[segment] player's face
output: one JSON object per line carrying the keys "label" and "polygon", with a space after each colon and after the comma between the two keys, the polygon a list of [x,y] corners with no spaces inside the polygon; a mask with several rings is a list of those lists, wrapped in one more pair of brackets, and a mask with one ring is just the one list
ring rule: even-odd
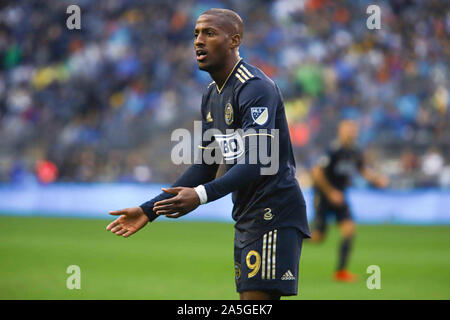
{"label": "player's face", "polygon": [[342,143],[350,145],[354,143],[356,140],[358,136],[358,124],[353,121],[345,121],[340,124],[339,131],[339,137]]}
{"label": "player's face", "polygon": [[198,19],[194,31],[194,39],[195,37],[194,46],[199,69],[209,72],[213,72],[222,68],[225,64],[229,49],[228,44],[228,34],[222,29],[221,29],[216,17],[211,15],[201,15]]}

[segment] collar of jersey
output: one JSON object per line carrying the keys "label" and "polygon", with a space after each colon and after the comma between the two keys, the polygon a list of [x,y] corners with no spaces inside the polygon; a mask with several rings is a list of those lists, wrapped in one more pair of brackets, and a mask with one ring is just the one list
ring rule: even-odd
{"label": "collar of jersey", "polygon": [[216,83],[216,88],[219,94],[220,94],[223,89],[225,86],[227,82],[230,77],[234,72],[239,63],[241,62],[243,58],[239,58],[239,59],[235,65],[232,70],[227,77],[225,81],[220,89],[219,88]]}

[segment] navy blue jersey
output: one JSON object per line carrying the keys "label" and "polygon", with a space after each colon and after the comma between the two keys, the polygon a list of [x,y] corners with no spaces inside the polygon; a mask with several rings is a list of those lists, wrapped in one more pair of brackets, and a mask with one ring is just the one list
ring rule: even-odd
{"label": "navy blue jersey", "polygon": [[323,168],[326,178],[333,187],[343,191],[350,185],[352,177],[363,169],[364,163],[362,153],[357,147],[344,147],[336,141],[334,141],[325,155],[320,158],[318,164]]}
{"label": "navy blue jersey", "polygon": [[[223,177],[209,182],[204,185],[210,201],[222,196],[230,189],[223,187],[227,182],[225,178],[242,157],[248,161],[248,154],[262,147],[249,141],[251,137],[260,136],[267,138],[267,150],[271,156],[278,152],[278,170],[273,174],[252,176],[250,166],[248,176],[246,171],[241,171],[239,179],[251,181],[232,191],[233,209],[232,217],[235,221],[235,246],[242,247],[274,228],[291,227],[297,228],[304,237],[310,237],[309,227],[307,222],[305,201],[295,176],[295,164],[281,92],[277,85],[259,69],[241,60],[236,65],[221,89],[214,82],[210,84],[203,96],[201,109],[203,132],[209,129],[219,129],[211,140],[202,142],[201,148],[206,150],[211,149],[219,150],[226,163],[226,172]],[[274,147],[274,138],[278,138],[278,151]],[[272,133],[276,131],[278,136]]]}

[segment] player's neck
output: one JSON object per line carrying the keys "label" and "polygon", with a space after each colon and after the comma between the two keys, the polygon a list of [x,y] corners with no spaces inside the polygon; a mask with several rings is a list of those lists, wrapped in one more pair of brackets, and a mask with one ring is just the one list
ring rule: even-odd
{"label": "player's neck", "polygon": [[340,141],[339,142],[342,147],[346,148],[350,148],[354,146],[354,141],[352,140],[340,139]]}
{"label": "player's neck", "polygon": [[224,67],[220,69],[215,72],[211,72],[210,75],[216,84],[218,88],[222,88],[225,83],[229,77],[233,70],[237,64],[241,59],[239,56],[240,55],[236,55],[229,59],[228,58],[228,62],[224,65]]}

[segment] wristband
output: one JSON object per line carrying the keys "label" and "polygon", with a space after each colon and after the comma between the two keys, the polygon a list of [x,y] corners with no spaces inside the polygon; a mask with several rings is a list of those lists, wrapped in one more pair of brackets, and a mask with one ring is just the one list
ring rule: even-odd
{"label": "wristband", "polygon": [[200,204],[204,204],[207,203],[207,193],[204,186],[202,185],[200,185],[194,188],[200,200]]}

